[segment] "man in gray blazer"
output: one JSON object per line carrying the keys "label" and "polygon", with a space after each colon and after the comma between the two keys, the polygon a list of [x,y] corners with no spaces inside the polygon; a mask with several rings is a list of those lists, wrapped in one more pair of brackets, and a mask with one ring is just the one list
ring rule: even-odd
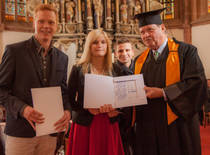
{"label": "man in gray blazer", "polygon": [[52,46],[52,38],[57,28],[57,10],[50,5],[46,4],[42,4],[35,9],[34,22],[33,24],[35,31],[34,35],[28,40],[6,46],[0,67],[0,94],[3,94],[4,100],[3,104],[4,104],[6,111],[6,124],[5,133],[7,134],[6,147],[6,155],[37,155],[44,154],[53,155],[56,147],[56,137],[51,136],[49,135],[37,137],[35,135],[34,123],[44,123],[44,118],[43,114],[34,109],[33,106],[31,92],[31,88],[37,88],[55,86],[61,86],[64,110],[64,116],[55,123],[55,129],[59,132],[66,128],[70,118],[70,107],[66,85],[68,57],[64,53]]}

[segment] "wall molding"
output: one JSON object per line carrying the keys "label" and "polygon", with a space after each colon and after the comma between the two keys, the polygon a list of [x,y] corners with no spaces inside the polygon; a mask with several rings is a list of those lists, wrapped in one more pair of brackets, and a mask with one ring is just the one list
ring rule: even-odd
{"label": "wall molding", "polygon": [[202,16],[196,20],[191,23],[192,26],[196,26],[203,25],[210,24],[210,14],[205,15],[207,16]]}

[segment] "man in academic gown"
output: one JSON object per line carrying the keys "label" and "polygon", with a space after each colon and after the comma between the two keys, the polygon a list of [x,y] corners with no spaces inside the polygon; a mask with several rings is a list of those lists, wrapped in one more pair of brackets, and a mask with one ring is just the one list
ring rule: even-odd
{"label": "man in academic gown", "polygon": [[203,116],[201,117],[204,117],[202,121],[202,124],[205,126],[210,126],[210,79],[207,80],[208,88],[208,101],[204,103],[204,108],[202,109],[203,113]]}
{"label": "man in academic gown", "polygon": [[160,13],[165,9],[161,9],[134,15],[139,21],[139,30],[143,43],[149,48],[146,50],[135,59],[135,74],[143,74],[145,84],[145,88],[148,104],[141,106],[136,106],[133,110],[134,117],[133,122],[135,121],[135,146],[134,155],[201,155],[201,151],[199,127],[198,111],[199,111],[203,103],[205,103],[207,99],[207,85],[203,66],[198,55],[197,48],[191,45],[168,38],[166,33],[166,29],[160,17]]}
{"label": "man in academic gown", "polygon": [[208,86],[208,101],[205,105],[205,112],[208,112],[210,116],[210,79],[207,80]]}

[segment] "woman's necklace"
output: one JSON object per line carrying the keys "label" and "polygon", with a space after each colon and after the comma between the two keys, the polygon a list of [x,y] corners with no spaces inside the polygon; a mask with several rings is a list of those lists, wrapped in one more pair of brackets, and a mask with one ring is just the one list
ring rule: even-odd
{"label": "woman's necklace", "polygon": [[105,71],[104,67],[101,69],[96,69],[91,63],[90,67],[91,69],[91,73],[101,75],[105,75]]}

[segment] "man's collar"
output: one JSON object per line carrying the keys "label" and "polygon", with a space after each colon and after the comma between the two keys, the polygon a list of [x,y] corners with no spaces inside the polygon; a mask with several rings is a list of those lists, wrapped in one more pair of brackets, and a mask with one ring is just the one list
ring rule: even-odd
{"label": "man's collar", "polygon": [[[155,51],[159,51],[158,52],[160,55],[166,46],[168,41],[168,38],[166,38],[162,45]],[[153,51],[154,53],[154,50]]]}
{"label": "man's collar", "polygon": [[[43,49],[44,51],[44,49],[37,39],[36,40],[35,36],[31,37],[33,38],[33,41],[35,45],[38,52],[39,54]],[[52,40],[48,49],[48,53],[49,52],[52,50],[52,47],[53,49]]]}
{"label": "man's collar", "polygon": [[122,63],[118,60],[117,59],[117,63],[121,66],[125,66],[125,67],[130,68],[132,65],[132,58],[131,60],[131,65],[130,63],[129,67],[126,66],[126,65]]}

